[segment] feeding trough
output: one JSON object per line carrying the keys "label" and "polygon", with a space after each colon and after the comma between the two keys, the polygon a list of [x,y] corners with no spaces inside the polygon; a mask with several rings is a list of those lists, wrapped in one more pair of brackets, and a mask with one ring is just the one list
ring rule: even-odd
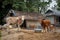
{"label": "feeding trough", "polygon": [[36,32],[42,32],[43,28],[42,30],[41,26],[39,26],[33,30]]}
{"label": "feeding trough", "polygon": [[34,29],[35,32],[42,32],[42,29]]}

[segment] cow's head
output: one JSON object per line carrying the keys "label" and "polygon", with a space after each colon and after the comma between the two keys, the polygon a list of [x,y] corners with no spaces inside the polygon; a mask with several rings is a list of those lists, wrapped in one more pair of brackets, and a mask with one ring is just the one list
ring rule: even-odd
{"label": "cow's head", "polygon": [[25,18],[24,14],[22,17],[22,20],[26,19]]}

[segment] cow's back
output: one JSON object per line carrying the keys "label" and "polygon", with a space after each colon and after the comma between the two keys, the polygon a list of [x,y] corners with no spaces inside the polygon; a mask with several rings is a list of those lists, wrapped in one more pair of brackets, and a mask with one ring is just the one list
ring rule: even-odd
{"label": "cow's back", "polygon": [[7,17],[6,22],[9,23],[13,24],[16,23],[17,20],[16,17]]}
{"label": "cow's back", "polygon": [[51,24],[50,20],[43,20],[45,26],[49,26]]}

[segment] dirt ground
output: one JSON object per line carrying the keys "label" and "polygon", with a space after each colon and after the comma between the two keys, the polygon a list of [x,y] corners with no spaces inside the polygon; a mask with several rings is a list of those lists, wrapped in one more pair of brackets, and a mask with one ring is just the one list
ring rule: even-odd
{"label": "dirt ground", "polygon": [[43,33],[45,32],[41,33],[43,32],[35,33],[34,30],[29,30],[23,29],[22,28],[20,32],[15,31],[18,29],[12,29],[11,28],[10,33],[9,35],[6,31],[2,31],[2,38],[1,36],[2,40],[60,40],[60,32],[49,32]]}

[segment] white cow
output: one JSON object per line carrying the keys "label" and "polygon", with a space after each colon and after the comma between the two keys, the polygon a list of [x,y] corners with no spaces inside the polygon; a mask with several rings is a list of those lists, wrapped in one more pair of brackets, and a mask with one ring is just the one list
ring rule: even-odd
{"label": "white cow", "polygon": [[[19,16],[21,17],[7,17],[6,19],[6,23],[10,25],[11,24],[16,26],[17,23],[18,26],[18,31],[20,28],[21,23],[22,24],[24,20],[24,16]],[[21,19],[21,20],[20,21],[20,19]],[[19,20],[19,21],[18,22],[18,20]],[[19,24],[19,22],[20,22],[20,23]]]}

